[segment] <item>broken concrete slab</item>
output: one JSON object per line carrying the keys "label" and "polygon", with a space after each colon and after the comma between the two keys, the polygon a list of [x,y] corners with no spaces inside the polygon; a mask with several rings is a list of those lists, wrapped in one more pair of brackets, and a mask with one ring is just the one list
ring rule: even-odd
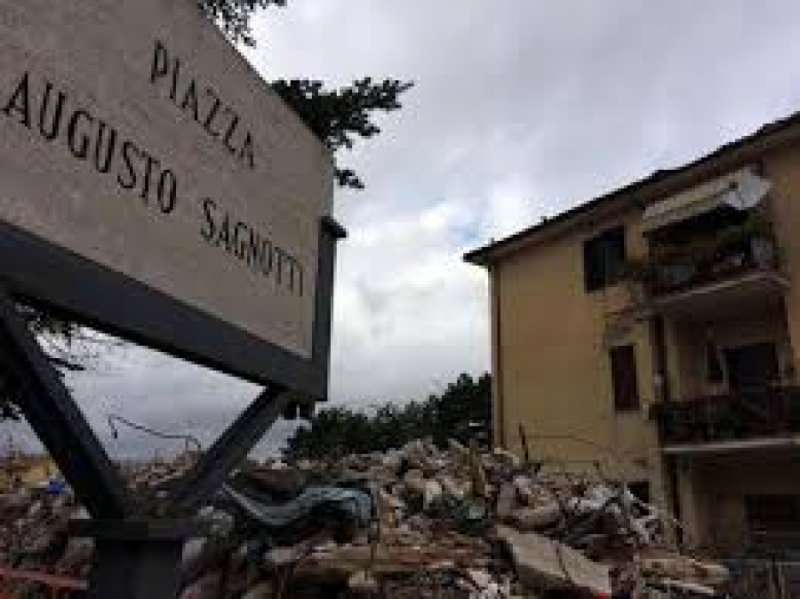
{"label": "broken concrete slab", "polygon": [[514,510],[509,516],[508,521],[514,525],[519,531],[537,531],[556,524],[562,518],[562,511],[559,505],[553,501],[549,503],[538,507],[525,507]]}
{"label": "broken concrete slab", "polygon": [[430,571],[458,568],[480,568],[486,565],[487,555],[473,547],[457,547],[453,546],[439,547],[396,547],[380,545],[374,549],[369,546],[344,546],[331,548],[326,551],[315,551],[300,562],[297,567],[296,576],[326,583],[347,583],[356,572],[369,570],[372,575],[393,575],[416,572],[421,570]]}
{"label": "broken concrete slab", "polygon": [[608,566],[592,561],[576,550],[556,541],[535,533],[523,533],[506,526],[497,526],[496,535],[507,547],[511,554],[518,577],[523,584],[535,590],[577,589],[597,594],[611,595],[611,585]]}
{"label": "broken concrete slab", "polygon": [[730,578],[730,572],[726,567],[720,564],[704,562],[687,556],[675,554],[655,557],[642,557],[640,561],[641,570],[644,575],[658,578],[677,579],[686,582],[715,587],[726,583]]}
{"label": "broken concrete slab", "polygon": [[506,521],[512,514],[514,512],[517,505],[517,493],[513,484],[506,482],[501,485],[497,496],[495,514],[500,521]]}

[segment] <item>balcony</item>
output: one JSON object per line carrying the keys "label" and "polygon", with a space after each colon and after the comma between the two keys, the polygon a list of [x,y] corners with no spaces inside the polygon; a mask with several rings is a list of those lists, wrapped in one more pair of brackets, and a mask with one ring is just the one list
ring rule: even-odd
{"label": "balcony", "polygon": [[778,387],[761,390],[663,403],[654,405],[651,414],[657,423],[661,443],[666,453],[690,453],[693,448],[698,451],[723,451],[737,449],[779,447],[793,447],[800,444],[800,387]]}
{"label": "balcony", "polygon": [[689,291],[694,289],[716,285],[728,281],[740,279],[749,274],[758,273],[776,273],[778,269],[777,251],[773,239],[765,236],[750,236],[728,244],[721,244],[711,249],[705,254],[692,251],[678,251],[666,256],[654,264],[651,278],[648,285],[648,291],[652,297],[657,298]]}
{"label": "balcony", "polygon": [[720,310],[748,307],[760,303],[774,303],[781,298],[789,283],[780,267],[779,252],[770,225],[759,217],[750,214],[743,221],[708,230],[709,225],[719,227],[719,222],[705,220],[706,230],[673,229],[670,236],[652,238],[650,244],[650,256],[641,262],[628,264],[626,273],[629,279],[641,284],[650,307],[662,313],[680,313],[703,317],[709,314],[719,315]]}

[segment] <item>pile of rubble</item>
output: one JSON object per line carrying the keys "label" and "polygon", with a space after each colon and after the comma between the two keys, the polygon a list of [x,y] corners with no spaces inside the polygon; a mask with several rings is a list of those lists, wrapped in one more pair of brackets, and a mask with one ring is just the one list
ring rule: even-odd
{"label": "pile of rubble", "polygon": [[[651,506],[638,500],[623,483],[561,473],[546,473],[504,451],[483,452],[452,442],[444,451],[425,441],[415,441],[398,450],[319,462],[303,461],[291,465],[275,460],[241,467],[212,502],[200,511],[199,519],[207,525],[208,536],[187,542],[182,563],[182,599],[310,597],[472,598],[549,597],[717,597],[729,577],[725,567],[676,554],[664,540],[665,523]],[[88,517],[66,492],[51,494],[45,489],[0,496],[0,564],[86,578],[91,563],[92,541],[67,537],[68,520]],[[169,464],[153,464],[127,473],[133,487],[151,490],[171,484],[192,462],[184,457]]]}

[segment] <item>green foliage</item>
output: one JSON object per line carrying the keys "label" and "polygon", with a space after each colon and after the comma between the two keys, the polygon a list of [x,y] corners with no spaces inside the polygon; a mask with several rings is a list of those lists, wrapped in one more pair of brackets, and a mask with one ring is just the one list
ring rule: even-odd
{"label": "green foliage", "polygon": [[33,333],[38,336],[50,336],[62,339],[68,344],[73,340],[77,332],[78,328],[77,324],[67,319],[61,318],[52,313],[28,305],[18,304],[17,309]]}
{"label": "green foliage", "polygon": [[[73,349],[73,343],[81,337],[80,328],[75,322],[62,318],[52,313],[28,305],[18,304],[17,310],[29,328],[36,336],[52,364],[59,369],[59,372],[84,370],[84,366],[80,362],[81,356]],[[19,408],[19,391],[15,382],[7,373],[0,373],[0,423],[4,420],[20,420],[21,416]]]}
{"label": "green foliage", "polygon": [[682,239],[680,243],[652,244],[650,254],[643,258],[628,258],[623,266],[623,278],[633,282],[648,285],[658,284],[664,269],[674,265],[688,265],[699,271],[708,271],[717,270],[724,273],[724,262],[727,257],[747,252],[751,242],[755,238],[774,241],[774,234],[771,223],[760,212],[753,212],[740,224],[728,225],[712,233],[697,235],[689,239]]}
{"label": "green foliage", "polygon": [[473,439],[487,441],[490,429],[491,379],[488,373],[476,379],[467,374],[461,374],[455,382],[449,384],[441,395],[431,395],[424,401],[415,401],[401,406],[389,403],[383,404],[371,414],[342,407],[323,409],[312,418],[310,428],[299,428],[288,441],[284,454],[288,460],[305,459],[334,458],[351,453],[363,453],[397,448],[414,439],[430,436],[438,446],[445,446],[449,437],[466,444]]}
{"label": "green foliage", "polygon": [[[376,112],[391,112],[401,108],[400,95],[411,88],[413,84],[389,78],[374,82],[370,76],[355,80],[351,85],[337,89],[326,89],[322,81],[305,79],[282,79],[272,82],[273,88],[295,111],[316,136],[332,151],[352,148],[357,137],[367,139],[379,134],[380,130],[373,117]],[[234,43],[241,42],[251,46],[255,45],[249,23],[251,15],[258,9],[273,5],[282,7],[286,6],[286,0],[197,0],[201,9]],[[335,171],[336,180],[341,187],[363,189],[363,182],[353,169],[336,165]]]}
{"label": "green foliage", "polygon": [[[278,80],[272,83],[273,89],[292,107],[311,130],[332,151],[352,148],[356,137],[370,138],[381,132],[373,117],[375,111],[390,112],[401,108],[400,95],[412,87],[411,83],[388,78],[376,84],[369,76],[354,82],[351,86],[326,91],[322,82],[308,79]],[[352,169],[337,167],[335,173],[340,186],[363,190],[364,184]]]}
{"label": "green foliage", "polygon": [[234,42],[242,42],[251,46],[255,46],[255,41],[252,36],[249,22],[251,14],[258,8],[266,8],[271,5],[286,6],[286,0],[198,0],[199,5],[204,14],[219,25],[223,32]]}

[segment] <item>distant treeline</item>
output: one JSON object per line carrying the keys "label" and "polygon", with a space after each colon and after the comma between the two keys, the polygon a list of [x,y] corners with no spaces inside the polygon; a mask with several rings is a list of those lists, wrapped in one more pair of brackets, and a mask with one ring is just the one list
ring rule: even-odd
{"label": "distant treeline", "polygon": [[403,404],[385,403],[369,412],[342,407],[333,407],[320,410],[311,420],[311,426],[298,429],[288,441],[283,456],[290,460],[306,458],[312,459],[333,458],[351,453],[361,453],[398,448],[412,439],[430,437],[437,445],[444,446],[449,438],[454,438],[465,444],[472,440],[485,444],[489,442],[491,405],[491,376],[487,373],[475,379],[468,374],[460,374],[456,381],[449,384],[441,395],[430,395],[427,399]]}

